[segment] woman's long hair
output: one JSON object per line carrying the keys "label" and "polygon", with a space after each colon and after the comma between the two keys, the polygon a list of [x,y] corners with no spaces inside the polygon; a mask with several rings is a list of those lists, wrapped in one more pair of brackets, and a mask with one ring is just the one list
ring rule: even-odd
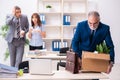
{"label": "woman's long hair", "polygon": [[34,15],[37,19],[38,26],[41,26],[42,24],[41,20],[40,19],[40,15],[39,17],[38,13],[33,13],[31,17],[31,23],[33,27],[35,25],[33,21],[32,20],[32,19]]}

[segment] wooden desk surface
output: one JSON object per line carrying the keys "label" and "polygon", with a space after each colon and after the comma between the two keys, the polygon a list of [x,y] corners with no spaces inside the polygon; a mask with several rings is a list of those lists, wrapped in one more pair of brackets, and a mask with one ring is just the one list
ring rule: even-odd
{"label": "wooden desk surface", "polygon": [[80,80],[83,79],[81,80],[86,79],[106,79],[106,80],[110,78],[106,75],[108,74],[102,73],[85,73],[73,74],[67,71],[54,71],[54,74],[52,75],[36,75],[24,74],[23,76],[16,78],[0,78],[0,80],[67,80],[65,79],[69,80],[68,79],[76,80]]}
{"label": "wooden desk surface", "polygon": [[31,54],[26,54],[26,57],[29,58],[37,58],[46,59],[59,60],[66,60],[66,56],[60,56],[56,55],[60,52],[48,51],[47,51],[45,55],[41,55]]}

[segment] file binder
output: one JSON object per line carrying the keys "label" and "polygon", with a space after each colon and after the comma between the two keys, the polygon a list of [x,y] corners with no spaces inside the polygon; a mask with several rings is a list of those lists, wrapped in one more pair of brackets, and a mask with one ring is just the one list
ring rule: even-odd
{"label": "file binder", "polygon": [[45,25],[46,24],[45,15],[46,14],[40,14],[40,19],[43,25],[44,24]]}
{"label": "file binder", "polygon": [[[60,48],[62,48],[62,44],[61,41],[57,40],[53,40],[55,41],[52,41],[52,50],[55,51],[60,51]],[[68,47],[68,45],[67,41],[63,41],[63,47]]]}
{"label": "file binder", "polygon": [[47,48],[45,46],[45,42],[43,40],[43,49]]}
{"label": "file binder", "polygon": [[52,50],[55,51],[59,51],[60,49],[60,45],[61,45],[59,40],[55,40],[53,41],[52,42]]}
{"label": "file binder", "polygon": [[70,15],[63,15],[63,25],[70,25]]}
{"label": "file binder", "polygon": [[63,47],[69,47],[67,45],[67,41],[63,41]]}

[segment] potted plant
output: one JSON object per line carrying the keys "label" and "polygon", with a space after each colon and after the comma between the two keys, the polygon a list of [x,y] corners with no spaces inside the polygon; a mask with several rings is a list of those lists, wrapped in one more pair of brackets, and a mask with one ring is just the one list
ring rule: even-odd
{"label": "potted plant", "polygon": [[52,6],[50,5],[46,5],[46,11],[49,12],[51,11]]}
{"label": "potted plant", "polygon": [[110,53],[110,49],[106,44],[104,40],[103,42],[99,44],[96,46],[96,50],[98,53],[91,52],[85,51],[82,52],[82,69],[83,71],[87,71],[102,72],[106,72],[109,65],[110,58],[109,51]]}
{"label": "potted plant", "polygon": [[[6,35],[9,28],[8,25],[3,25],[2,27],[1,25],[0,32],[0,37],[1,35],[4,39]],[[4,60],[6,61],[7,60],[9,56],[9,51],[7,47],[6,50],[4,54],[5,55]],[[29,44],[29,40],[27,38],[26,40],[26,44],[24,45],[28,45]]]}
{"label": "potted plant", "polygon": [[[7,31],[9,27],[7,25],[3,25],[2,27],[1,25],[0,36],[3,36],[1,37],[5,38]],[[9,52],[7,47],[5,52],[4,56],[5,54],[4,60],[6,60],[9,56]]]}
{"label": "potted plant", "polygon": [[96,51],[99,53],[109,54],[110,50],[109,46],[108,48],[105,42],[104,40],[102,43],[96,46]]}

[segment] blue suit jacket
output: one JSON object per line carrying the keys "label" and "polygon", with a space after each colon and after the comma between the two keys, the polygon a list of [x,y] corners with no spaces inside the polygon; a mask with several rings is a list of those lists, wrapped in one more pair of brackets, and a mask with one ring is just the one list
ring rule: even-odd
{"label": "blue suit jacket", "polygon": [[96,50],[96,45],[100,44],[101,43],[105,40],[106,43],[109,48],[110,46],[110,60],[114,62],[114,47],[113,42],[111,38],[109,27],[109,26],[104,24],[100,22],[98,27],[95,32],[92,42],[90,42],[91,29],[89,28],[88,21],[85,21],[78,23],[76,30],[76,31],[72,40],[72,47],[73,51],[77,53],[80,58],[81,58],[82,52],[83,51],[90,51],[92,52]]}

